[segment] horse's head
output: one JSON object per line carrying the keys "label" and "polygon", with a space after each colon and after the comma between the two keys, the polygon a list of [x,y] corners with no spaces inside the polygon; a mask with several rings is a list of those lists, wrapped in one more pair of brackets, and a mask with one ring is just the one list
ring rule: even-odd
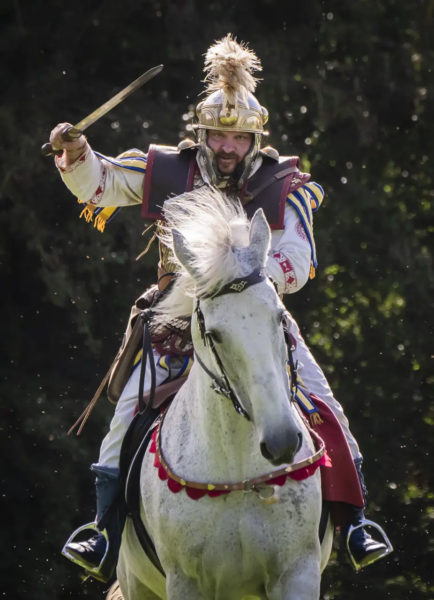
{"label": "horse's head", "polygon": [[287,350],[284,337],[283,320],[285,309],[265,271],[271,233],[262,210],[257,211],[251,223],[245,218],[240,208],[230,204],[218,193],[209,190],[200,193],[195,192],[173,200],[166,209],[166,217],[171,227],[172,247],[182,268],[180,277],[170,297],[161,305],[160,312],[177,305],[177,296],[181,291],[193,299],[192,333],[196,356],[209,376],[222,384],[226,376],[234,401],[239,403],[256,428],[262,455],[274,465],[290,464],[301,445],[302,435],[290,403],[290,391],[287,373]]}

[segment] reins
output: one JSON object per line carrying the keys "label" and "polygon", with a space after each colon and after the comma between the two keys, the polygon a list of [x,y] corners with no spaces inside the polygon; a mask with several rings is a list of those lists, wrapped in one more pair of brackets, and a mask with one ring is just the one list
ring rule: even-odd
{"label": "reins", "polygon": [[[144,414],[147,416],[152,412],[154,403],[156,384],[156,372],[150,328],[149,323],[154,313],[149,309],[145,309],[139,314],[138,318],[142,321],[143,329],[142,352],[142,356],[139,383],[138,400],[138,410],[140,414]],[[146,407],[144,403],[144,383],[146,372],[147,362],[149,358],[151,377],[149,396],[149,401]]]}

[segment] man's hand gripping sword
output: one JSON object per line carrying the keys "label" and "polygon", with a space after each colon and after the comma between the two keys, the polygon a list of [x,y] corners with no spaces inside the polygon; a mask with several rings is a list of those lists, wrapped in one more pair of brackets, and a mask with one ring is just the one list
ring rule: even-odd
{"label": "man's hand gripping sword", "polygon": [[[82,132],[116,106],[140,87],[163,70],[163,65],[158,65],[145,73],[89,115],[74,126],[66,125],[61,132],[60,137],[63,142],[75,142],[82,134]],[[47,143],[42,146],[41,151],[44,156],[55,155],[60,157],[63,153],[63,149],[53,147],[51,143]]]}

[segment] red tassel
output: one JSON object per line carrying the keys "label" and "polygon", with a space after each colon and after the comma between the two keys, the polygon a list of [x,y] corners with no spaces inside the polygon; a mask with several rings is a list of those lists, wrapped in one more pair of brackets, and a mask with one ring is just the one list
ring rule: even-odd
{"label": "red tassel", "polygon": [[215,490],[213,491],[209,491],[208,494],[210,498],[218,497],[224,495],[226,495],[230,493],[230,490]]}
{"label": "red tassel", "polygon": [[181,484],[170,478],[169,477],[167,485],[168,485],[169,490],[173,493],[176,494],[182,491],[183,487]]}
{"label": "red tassel", "polygon": [[276,485],[281,487],[285,485],[287,477],[286,475],[282,475],[272,479],[268,482],[266,483],[269,484]]}
{"label": "red tassel", "polygon": [[197,500],[202,498],[207,494],[207,490],[202,490],[186,487],[186,492],[188,496],[189,497],[194,500]]}
{"label": "red tassel", "polygon": [[158,473],[160,480],[165,481],[168,479],[168,475],[162,466],[160,464],[158,471]]}

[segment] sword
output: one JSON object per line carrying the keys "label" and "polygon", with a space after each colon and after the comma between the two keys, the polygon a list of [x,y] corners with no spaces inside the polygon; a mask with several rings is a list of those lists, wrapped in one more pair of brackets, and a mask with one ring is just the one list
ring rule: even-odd
{"label": "sword", "polygon": [[[134,92],[140,87],[162,71],[164,65],[158,65],[145,73],[89,115],[72,127],[66,128],[61,135],[63,142],[69,142],[74,141],[82,135],[82,132],[120,103]],[[57,150],[52,147],[51,143],[47,143],[42,146],[41,151],[44,156],[54,155],[59,156],[63,154],[63,150]]]}

